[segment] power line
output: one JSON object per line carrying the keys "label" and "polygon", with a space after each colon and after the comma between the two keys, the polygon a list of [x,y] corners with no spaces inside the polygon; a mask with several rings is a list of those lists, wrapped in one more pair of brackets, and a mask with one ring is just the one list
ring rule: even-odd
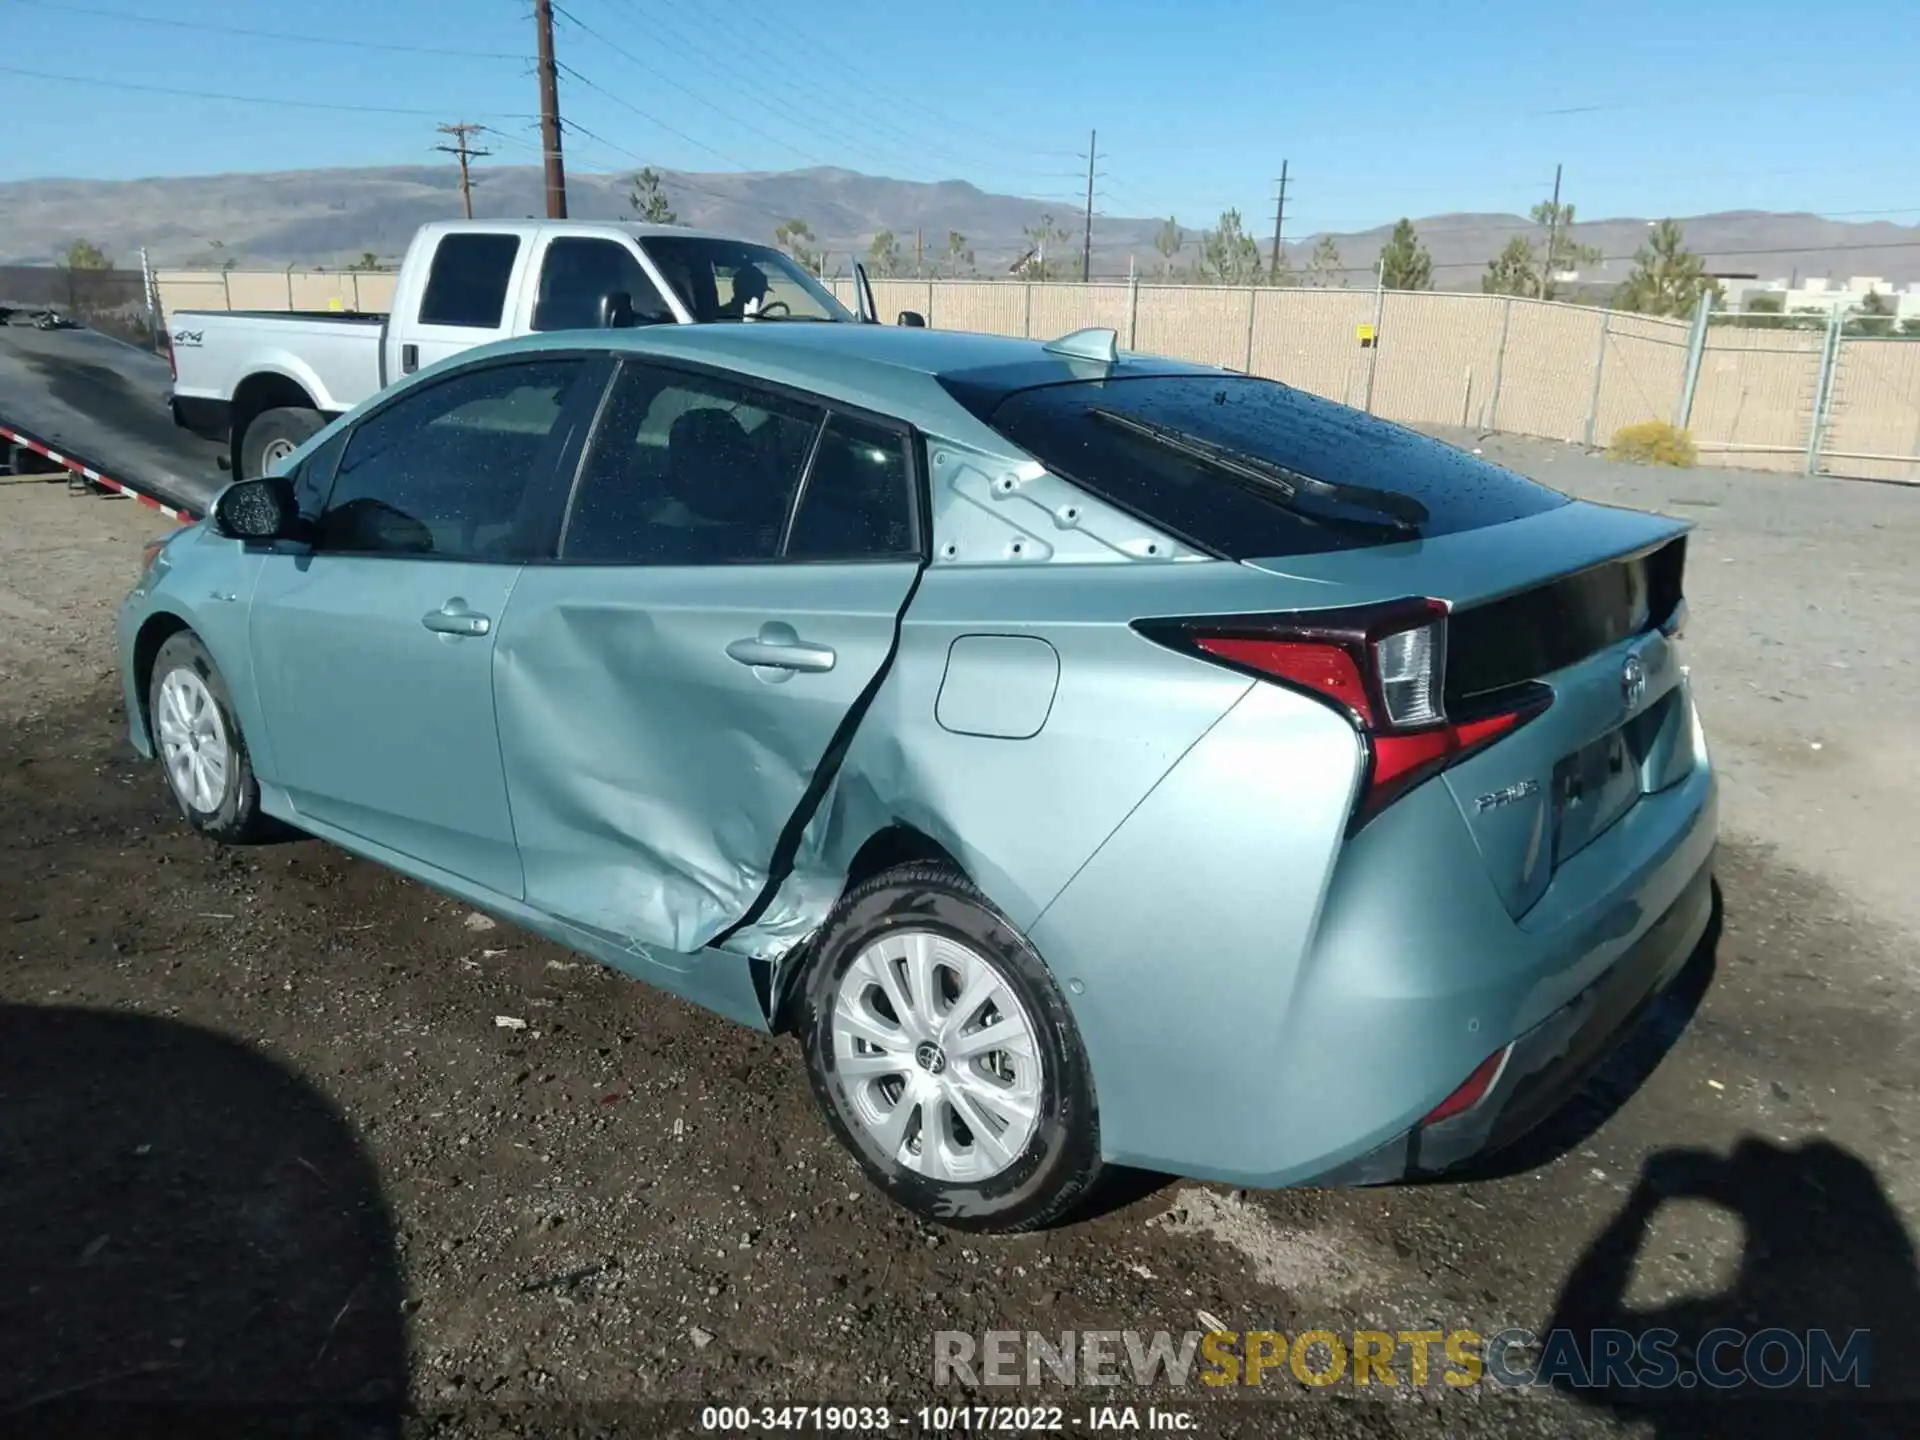
{"label": "power line", "polygon": [[561,62],[560,67],[575,81],[686,143],[744,171],[754,169],[750,165],[712,147],[671,125],[594,82],[573,67]]}
{"label": "power line", "polygon": [[[215,91],[158,86],[122,80],[58,73],[45,70],[0,65],[0,73],[101,89],[165,95],[187,98],[277,107],[312,109],[340,112],[367,113],[432,117],[445,112],[417,108],[304,100],[278,96],[254,96]],[[536,118],[522,112],[484,112],[503,118]]]}
{"label": "power line", "polygon": [[511,53],[379,42],[306,33],[298,33],[238,26],[222,22],[197,22],[96,7],[50,3],[46,0],[6,0],[10,3],[56,13],[77,15],[200,32],[367,50],[451,57],[518,60],[524,57]]}
{"label": "power line", "polygon": [[[830,162],[799,148],[778,135],[743,120],[632,53],[606,35],[581,21],[566,7],[556,3],[553,8],[563,19],[613,53],[670,87],[679,91],[738,127],[772,142],[813,163],[825,165]],[[691,138],[610,91],[592,82],[571,67],[564,67],[576,79],[672,134],[743,169],[753,168]]]}

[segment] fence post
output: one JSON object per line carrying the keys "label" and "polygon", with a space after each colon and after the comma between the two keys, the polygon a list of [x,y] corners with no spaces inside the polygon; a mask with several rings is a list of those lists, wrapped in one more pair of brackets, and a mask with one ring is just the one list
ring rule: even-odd
{"label": "fence post", "polygon": [[1249,314],[1246,336],[1244,374],[1252,376],[1258,288],[1254,286],[1248,286]]}
{"label": "fence post", "polygon": [[221,274],[223,289],[223,301],[224,309],[230,312],[232,309],[229,273],[227,269],[223,268]]}
{"label": "fence post", "polygon": [[1584,444],[1590,448],[1594,443],[1604,364],[1610,334],[1611,308],[1602,312],[1602,320],[1596,354],[1588,415],[1584,432]]}
{"label": "fence post", "polygon": [[1372,414],[1374,386],[1378,357],[1382,343],[1381,333],[1384,305],[1384,259],[1378,266],[1371,342],[1363,405],[1364,413]]}
{"label": "fence post", "polygon": [[1032,311],[1033,283],[1030,279],[1023,282],[1024,288],[1024,307],[1023,334],[1024,338],[1032,338]]}
{"label": "fence post", "polygon": [[1132,350],[1136,348],[1137,324],[1139,293],[1138,276],[1129,274],[1129,304],[1126,348]]}
{"label": "fence post", "polygon": [[1843,306],[1835,305],[1830,314],[1828,331],[1824,341],[1805,458],[1804,473],[1811,477],[1818,473],[1819,453],[1824,440],[1824,435],[1841,346]]}
{"label": "fence post", "polygon": [[1497,418],[1503,380],[1504,366],[1512,313],[1515,301],[1513,296],[1507,295],[1503,307],[1500,334],[1495,356],[1487,416],[1485,423],[1487,430],[1498,429]]}
{"label": "fence post", "polygon": [[1673,422],[1676,428],[1686,428],[1690,420],[1704,348],[1712,302],[1712,290],[1703,290],[1697,302],[1690,337],[1682,390],[1677,402]]}

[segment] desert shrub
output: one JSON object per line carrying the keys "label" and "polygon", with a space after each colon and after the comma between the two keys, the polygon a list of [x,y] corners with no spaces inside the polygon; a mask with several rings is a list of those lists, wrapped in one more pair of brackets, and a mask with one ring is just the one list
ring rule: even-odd
{"label": "desert shrub", "polygon": [[1606,453],[1611,458],[1645,464],[1690,468],[1697,463],[1697,451],[1688,431],[1662,421],[1647,421],[1621,427],[1614,434]]}

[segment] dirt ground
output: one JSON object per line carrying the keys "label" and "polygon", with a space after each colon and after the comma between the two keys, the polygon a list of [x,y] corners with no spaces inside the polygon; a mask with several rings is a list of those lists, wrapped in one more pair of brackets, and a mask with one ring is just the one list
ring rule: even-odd
{"label": "dirt ground", "polygon": [[[919,1404],[1063,1401],[1066,1430],[1091,1434],[1093,1403],[1159,1405],[1204,1434],[1749,1434],[1775,1423],[1802,1433],[1913,1434],[1919,1390],[1905,1361],[1920,1333],[1914,1242],[1920,1207],[1916,833],[1920,492],[1864,484],[1616,468],[1567,448],[1486,441],[1487,452],[1587,497],[1661,508],[1693,519],[1691,657],[1724,790],[1723,925],[1672,999],[1549,1132],[1489,1177],[1409,1188],[1262,1194],[1130,1176],[1095,1216],[1040,1237],[982,1241],[929,1229],[876,1197],[816,1117],[795,1046],[743,1032],[312,840],[224,853],[192,837],[126,741],[109,620],[159,519],[124,500],[70,497],[62,484],[0,483],[0,1424],[127,1429],[125,1403],[366,1405],[365,1420],[441,1434],[702,1431],[700,1410],[647,1409],[653,1401],[890,1406],[896,1429],[948,1429]],[[1302,1385],[1283,1368],[1226,1401],[1195,1386],[1034,1391],[934,1385],[938,1331],[1546,1329],[1668,1324],[1686,1343],[1718,1325],[1873,1331],[1873,1407],[1849,1389],[1817,1419],[1751,1386],[1706,1411],[1636,1404],[1630,1391]]]}

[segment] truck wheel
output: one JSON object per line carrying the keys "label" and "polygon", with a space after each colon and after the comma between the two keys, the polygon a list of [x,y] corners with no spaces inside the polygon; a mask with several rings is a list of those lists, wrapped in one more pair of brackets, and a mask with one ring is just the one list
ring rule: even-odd
{"label": "truck wheel", "polygon": [[239,479],[263,477],[326,424],[325,417],[310,408],[282,407],[263,411],[253,419],[241,436]]}
{"label": "truck wheel", "polygon": [[1088,1062],[1063,994],[1027,941],[964,877],[943,866],[914,862],[883,872],[849,892],[823,927],[807,979],[800,1037],[813,1090],[832,1129],[874,1182],[896,1201],[951,1229],[1003,1233],[1040,1229],[1065,1218],[1085,1198],[1101,1171],[1097,1111]]}

